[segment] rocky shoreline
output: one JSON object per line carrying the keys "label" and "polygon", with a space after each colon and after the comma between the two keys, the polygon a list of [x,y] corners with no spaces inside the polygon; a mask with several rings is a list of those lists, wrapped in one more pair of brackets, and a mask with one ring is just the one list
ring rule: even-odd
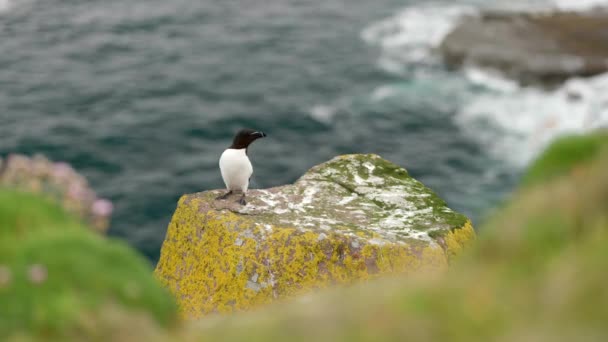
{"label": "rocky shoreline", "polygon": [[477,16],[466,17],[447,35],[439,47],[439,51],[447,65],[451,67],[473,66],[499,70],[508,77],[518,80],[522,85],[540,85],[548,87],[556,86],[573,77],[586,77],[608,72],[608,10],[598,10],[591,12],[565,12],[533,13],[489,11]]}

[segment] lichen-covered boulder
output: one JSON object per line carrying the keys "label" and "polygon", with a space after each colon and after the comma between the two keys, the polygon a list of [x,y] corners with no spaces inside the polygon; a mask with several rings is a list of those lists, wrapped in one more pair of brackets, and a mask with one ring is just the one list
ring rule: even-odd
{"label": "lichen-covered boulder", "polygon": [[155,274],[177,297],[185,317],[197,317],[210,312],[227,312],[244,309],[332,284],[344,283],[390,273],[403,273],[444,269],[452,256],[456,255],[475,236],[470,221],[464,216],[453,211],[432,191],[411,177],[406,170],[375,155],[345,155],[333,159],[310,170],[294,184],[263,190],[253,190],[248,193],[248,203],[245,207],[236,203],[236,196],[227,200],[215,200],[220,191],[210,191],[183,196],[171,221]]}

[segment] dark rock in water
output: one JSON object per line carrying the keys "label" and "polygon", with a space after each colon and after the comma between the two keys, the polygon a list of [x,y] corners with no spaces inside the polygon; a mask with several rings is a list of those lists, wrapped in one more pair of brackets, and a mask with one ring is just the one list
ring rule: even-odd
{"label": "dark rock in water", "polygon": [[608,71],[608,12],[601,11],[592,13],[533,13],[492,12],[463,20],[442,42],[440,50],[448,66],[457,66],[468,64],[499,69],[508,76],[517,79],[524,84],[556,85],[573,76],[590,76]]}

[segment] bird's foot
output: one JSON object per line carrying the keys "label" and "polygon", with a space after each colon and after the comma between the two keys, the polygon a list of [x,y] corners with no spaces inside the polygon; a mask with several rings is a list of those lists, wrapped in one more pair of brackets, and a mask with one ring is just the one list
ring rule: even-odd
{"label": "bird's foot", "polygon": [[217,197],[216,196],[216,200],[224,200],[229,197],[232,193],[232,191],[228,191],[228,192],[224,194]]}
{"label": "bird's foot", "polygon": [[245,195],[244,195],[239,199],[238,203],[244,206],[248,203],[246,201],[245,199]]}

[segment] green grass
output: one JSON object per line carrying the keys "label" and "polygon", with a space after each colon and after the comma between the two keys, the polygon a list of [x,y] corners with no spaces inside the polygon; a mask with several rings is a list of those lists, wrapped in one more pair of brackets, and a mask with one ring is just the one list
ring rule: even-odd
{"label": "green grass", "polygon": [[[158,284],[147,261],[124,243],[106,238],[93,231],[66,213],[62,208],[52,201],[34,194],[2,189],[0,193],[0,264],[11,276],[0,285],[0,340],[10,336],[26,336],[30,338],[61,340],[78,340],[95,334],[98,329],[112,329],[118,323],[123,324],[133,317],[147,317],[151,325],[168,326],[176,319],[176,306],[171,295]],[[124,322],[114,322],[108,316],[111,310],[111,316],[125,316]],[[43,271],[40,279],[35,279],[36,268]]]}
{"label": "green grass", "polygon": [[600,131],[595,133],[586,135],[567,136],[559,139],[550,145],[546,151],[529,167],[522,180],[524,186],[545,182],[551,180],[555,177],[565,175],[574,170],[577,166],[596,158],[602,149],[608,148],[608,131]]}
{"label": "green grass", "polygon": [[[107,304],[119,304],[127,310],[147,312],[160,323],[165,324],[171,320],[175,309],[172,298],[157,284],[144,260],[123,244],[109,241],[93,235],[73,232],[60,235],[44,234],[21,242],[20,247],[9,260],[8,266],[14,276],[9,286],[0,290],[0,300],[2,307],[0,317],[0,331],[28,331],[53,336],[62,336],[79,327],[83,314],[93,316]],[[43,265],[47,273],[45,280],[40,283],[32,281],[28,275],[34,265]]]}
{"label": "green grass", "polygon": [[44,198],[37,194],[22,192],[13,189],[5,188],[0,188],[0,239],[25,237],[41,230],[62,230],[84,229],[80,221],[66,213],[66,211],[49,198]]}

